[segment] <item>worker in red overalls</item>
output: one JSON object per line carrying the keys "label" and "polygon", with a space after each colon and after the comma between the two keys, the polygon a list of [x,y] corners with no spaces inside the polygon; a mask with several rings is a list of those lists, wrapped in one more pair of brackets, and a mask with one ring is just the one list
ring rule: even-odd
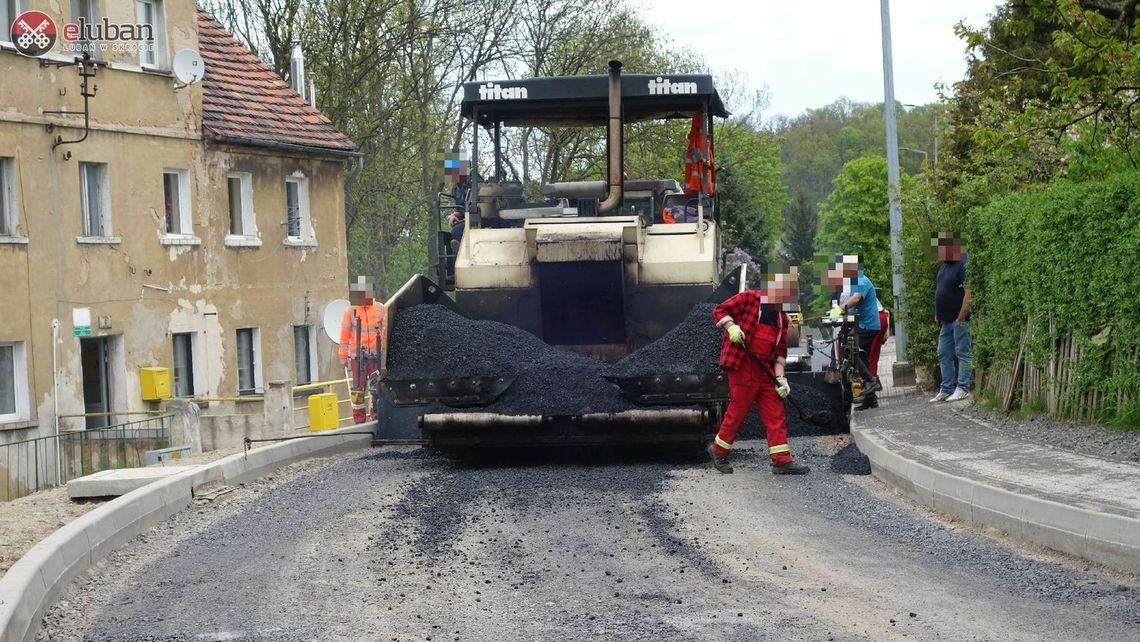
{"label": "worker in red overalls", "polygon": [[[368,378],[379,370],[380,339],[384,313],[383,305],[375,301],[372,286],[364,277],[359,277],[358,282],[350,286],[349,306],[343,314],[338,355],[342,366],[349,371],[351,380],[350,395],[354,421],[358,424],[365,422],[368,417],[367,406]],[[374,407],[371,413],[372,420],[376,419]]]}
{"label": "worker in red overalls", "polygon": [[[753,404],[757,405],[764,425],[773,474],[806,474],[809,468],[793,461],[788,443],[783,399],[790,393],[790,386],[784,374],[789,318],[783,308],[798,301],[798,277],[794,267],[788,274],[766,274],[761,290],[746,290],[717,305],[713,312],[713,322],[726,331],[719,363],[729,376],[730,400],[718,433],[708,448],[714,467],[721,473],[732,473],[733,469],[728,460],[737,434]],[[757,358],[749,356],[749,349]]]}

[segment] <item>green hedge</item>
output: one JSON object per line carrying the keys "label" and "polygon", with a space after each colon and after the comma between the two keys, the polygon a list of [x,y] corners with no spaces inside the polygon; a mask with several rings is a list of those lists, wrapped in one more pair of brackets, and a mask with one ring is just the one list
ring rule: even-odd
{"label": "green hedge", "polygon": [[[968,281],[974,296],[975,321],[972,326],[977,368],[984,369],[1010,361],[1016,352],[1028,317],[1036,328],[1027,349],[1027,362],[1044,365],[1056,351],[1056,338],[1072,335],[1086,355],[1073,369],[1076,390],[1099,390],[1111,396],[1097,418],[1122,423],[1136,423],[1140,393],[1140,368],[1137,358],[1140,341],[1140,173],[1126,173],[1104,181],[1080,183],[1060,181],[1048,186],[1006,196],[971,210],[964,224],[970,256]],[[1117,389],[1131,393],[1132,404],[1123,408],[1113,402]],[[1045,330],[1053,320],[1053,336]]]}
{"label": "green hedge", "polygon": [[904,258],[902,273],[905,290],[906,313],[904,319],[908,335],[908,361],[923,368],[934,377],[938,378],[937,341],[939,329],[933,320],[934,314],[933,296],[937,266],[930,242],[931,237],[941,231],[948,230],[960,234],[954,214],[935,202],[927,182],[913,184],[903,192],[902,208],[903,226],[901,241]]}

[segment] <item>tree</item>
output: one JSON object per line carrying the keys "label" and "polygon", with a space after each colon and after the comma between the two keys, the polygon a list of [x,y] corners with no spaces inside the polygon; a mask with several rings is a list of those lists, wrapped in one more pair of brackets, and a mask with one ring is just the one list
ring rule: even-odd
{"label": "tree", "polygon": [[819,247],[829,257],[837,254],[858,255],[865,273],[876,286],[879,298],[885,307],[891,307],[893,300],[891,281],[892,272],[888,204],[887,169],[886,160],[878,156],[867,156],[846,163],[835,180],[834,189],[821,207],[819,218],[820,230]]}
{"label": "tree", "polygon": [[805,191],[801,190],[796,192],[790,203],[785,207],[782,225],[782,256],[791,265],[799,266],[799,292],[800,304],[806,315],[814,293],[817,275],[813,265],[814,260],[819,219],[817,207],[809,199]]}
{"label": "tree", "polygon": [[1001,175],[998,192],[1047,181],[1060,174],[1094,178],[1123,166],[1135,168],[1140,160],[1137,145],[1140,140],[1140,21],[1136,0],[1021,0],[1000,5],[984,28],[956,27],[967,46],[967,71],[965,79],[952,87],[947,133],[950,168],[947,190],[979,176]]}
{"label": "tree", "polygon": [[744,124],[732,122],[717,125],[714,133],[716,162],[727,167],[717,178],[718,199],[725,246],[742,248],[754,257],[771,260],[774,244],[778,241],[781,210],[787,200],[787,193],[781,179],[782,171],[776,137],[770,133],[757,131]]}

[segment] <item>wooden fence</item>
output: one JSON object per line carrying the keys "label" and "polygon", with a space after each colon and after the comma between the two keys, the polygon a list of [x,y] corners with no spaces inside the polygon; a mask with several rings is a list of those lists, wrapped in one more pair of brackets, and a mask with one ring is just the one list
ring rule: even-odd
{"label": "wooden fence", "polygon": [[[1009,359],[999,360],[989,366],[985,372],[979,370],[977,388],[997,399],[1002,410],[1007,412],[1016,407],[1042,409],[1054,417],[1089,422],[1097,420],[1107,408],[1111,407],[1120,412],[1140,399],[1140,390],[1120,386],[1110,391],[1079,384],[1075,372],[1077,364],[1087,357],[1087,351],[1079,340],[1070,332],[1060,336],[1051,318],[1046,329],[1035,328],[1031,318],[1027,318],[1025,326],[1021,329],[1017,352]],[[1106,357],[1110,362],[1110,377],[1123,374],[1124,364],[1140,362],[1140,350],[1132,349],[1129,354],[1121,354],[1117,348]],[[1029,346],[1033,344],[1035,332],[1047,331],[1050,347],[1046,360],[1033,359]]]}

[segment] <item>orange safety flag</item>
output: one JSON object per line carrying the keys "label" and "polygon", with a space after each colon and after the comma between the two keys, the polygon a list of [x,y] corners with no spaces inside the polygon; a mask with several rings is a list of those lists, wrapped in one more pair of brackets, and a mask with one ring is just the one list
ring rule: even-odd
{"label": "orange safety flag", "polygon": [[693,118],[691,127],[688,137],[688,152],[686,156],[685,171],[685,192],[691,194],[701,193],[702,188],[702,177],[707,196],[711,197],[715,196],[715,167],[712,152],[711,142],[706,129],[706,120],[702,113],[696,113]]}

